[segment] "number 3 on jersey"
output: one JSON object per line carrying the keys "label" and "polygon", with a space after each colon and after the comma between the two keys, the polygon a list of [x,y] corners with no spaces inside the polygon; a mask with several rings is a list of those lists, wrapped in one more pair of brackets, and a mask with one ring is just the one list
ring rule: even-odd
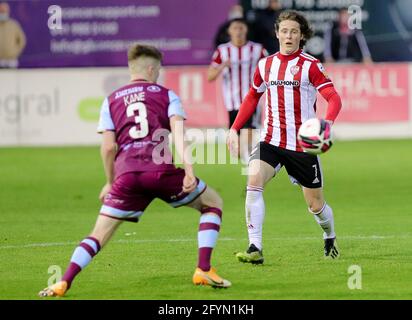
{"label": "number 3 on jersey", "polygon": [[[129,135],[134,139],[136,139],[143,138],[147,136],[149,132],[149,128],[147,118],[147,110],[145,104],[141,102],[137,102],[132,104],[128,106],[126,111],[127,115],[127,117],[133,117],[134,115],[134,120],[136,124],[140,124],[140,131],[137,126],[133,126],[129,131]],[[138,115],[134,114],[137,110]]]}

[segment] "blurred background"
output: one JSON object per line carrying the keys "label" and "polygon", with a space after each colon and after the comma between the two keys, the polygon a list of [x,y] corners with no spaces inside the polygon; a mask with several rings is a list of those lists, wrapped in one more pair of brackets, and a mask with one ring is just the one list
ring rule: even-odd
{"label": "blurred background", "polygon": [[[230,18],[243,17],[249,24],[249,39],[263,44],[270,54],[278,50],[273,24],[281,9],[294,9],[303,11],[312,24],[315,34],[304,49],[324,62],[327,70],[343,100],[343,108],[334,128],[337,139],[399,138],[412,136],[412,102],[410,97],[412,66],[412,1],[406,0],[174,0],[50,0],[27,1],[17,0],[0,3],[0,146],[53,145],[92,145],[101,142],[96,130],[101,102],[111,91],[129,82],[126,51],[131,42],[139,42],[154,45],[164,52],[164,68],[161,75],[160,83],[176,91],[182,99],[188,115],[187,126],[206,128],[223,128],[227,126],[227,113],[223,103],[220,80],[211,83],[207,81],[207,69],[211,62],[214,50],[218,44],[228,41],[225,26]],[[318,101],[319,116],[324,115],[325,106],[321,97]]]}

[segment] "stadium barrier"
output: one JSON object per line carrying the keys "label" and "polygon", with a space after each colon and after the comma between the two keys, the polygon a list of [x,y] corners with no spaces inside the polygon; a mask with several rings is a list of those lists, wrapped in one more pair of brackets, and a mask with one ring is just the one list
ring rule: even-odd
{"label": "stadium barrier", "polygon": [[[0,146],[45,145],[93,145],[101,142],[96,130],[101,102],[113,90],[129,81],[127,68],[71,68],[69,69],[33,69],[1,70],[0,78]],[[337,139],[393,138],[412,137],[412,64],[400,63],[393,64],[355,65],[328,65],[326,68],[343,100],[343,109],[334,128]],[[170,67],[164,68],[159,82],[172,89],[181,97],[188,116],[187,127],[216,128],[227,127],[227,114],[223,105],[220,82],[208,83],[207,78],[207,66],[188,66],[186,67]],[[318,104],[319,115],[325,115],[325,104],[320,97]],[[217,140],[224,141],[222,133]]]}

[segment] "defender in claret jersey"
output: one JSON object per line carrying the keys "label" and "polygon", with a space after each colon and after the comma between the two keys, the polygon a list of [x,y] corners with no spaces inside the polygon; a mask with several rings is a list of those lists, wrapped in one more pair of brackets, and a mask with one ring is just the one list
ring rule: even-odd
{"label": "defender in claret jersey", "polygon": [[264,262],[262,251],[262,229],[265,212],[263,193],[264,187],[278,172],[284,165],[292,182],[301,186],[309,211],[324,231],[324,256],[330,258],[337,258],[339,253],[336,241],[332,208],[325,202],[323,194],[323,176],[319,157],[304,153],[296,138],[300,127],[306,120],[316,117],[316,95],[318,91],[328,102],[326,120],[333,124],[341,108],[341,100],[326,72],[318,60],[302,51],[304,45],[312,33],[308,23],[304,16],[295,11],[283,11],[275,23],[276,34],[280,45],[280,52],[260,60],[255,72],[252,86],[242,104],[239,112],[229,133],[228,146],[233,154],[237,154],[238,145],[237,134],[244,124],[252,115],[261,96],[266,90],[266,110],[265,125],[260,141],[250,156],[246,203],[246,221],[249,238],[249,248],[244,252],[237,253],[237,259],[242,262],[259,264]]}
{"label": "defender in claret jersey", "polygon": [[[168,203],[173,207],[188,206],[201,212],[198,236],[199,255],[198,264],[192,279],[194,284],[228,288],[231,283],[217,275],[216,270],[210,266],[211,255],[218,237],[222,215],[222,200],[216,192],[195,176],[184,141],[183,122],[185,115],[180,99],[173,91],[156,84],[161,66],[162,55],[156,48],[137,44],[130,48],[128,55],[131,83],[117,90],[105,99],[102,106],[98,130],[103,136],[101,151],[107,181],[100,194],[100,199],[103,203],[94,229],[90,235],[84,239],[74,251],[69,265],[61,281],[41,291],[39,296],[63,296],[70,287],[77,274],[89,264],[94,256],[104,247],[122,221],[137,222],[152,199],[159,198]],[[171,130],[177,152],[183,161],[184,169],[176,168],[173,163],[171,152],[167,145],[169,129]]]}

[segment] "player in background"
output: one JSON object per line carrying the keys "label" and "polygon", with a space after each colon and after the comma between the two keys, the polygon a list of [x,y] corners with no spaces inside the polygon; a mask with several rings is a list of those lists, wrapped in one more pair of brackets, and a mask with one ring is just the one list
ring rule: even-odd
{"label": "player in background", "polygon": [[[228,28],[228,33],[230,38],[229,42],[219,45],[213,55],[213,59],[208,71],[208,81],[215,81],[221,73],[223,76],[223,82],[222,87],[224,100],[224,104],[228,112],[229,120],[229,128],[231,127],[237,115],[241,103],[247,94],[253,78],[253,73],[259,60],[267,55],[267,51],[260,44],[247,40],[248,27],[246,21],[241,18],[231,19]],[[245,144],[241,149],[242,154],[239,155],[246,164],[248,161],[250,152],[253,146],[252,135],[252,129],[258,128],[260,124],[260,113],[257,107],[252,117],[246,121],[243,128],[247,128],[247,137],[240,137],[242,142],[247,138],[247,148]]]}
{"label": "player in background", "polygon": [[[218,275],[210,263],[212,252],[218,237],[222,215],[222,200],[216,192],[195,176],[190,160],[189,152],[184,142],[183,122],[185,115],[180,99],[174,92],[156,84],[161,66],[162,54],[154,47],[136,44],[129,49],[128,60],[131,83],[115,91],[105,99],[102,106],[98,130],[102,135],[101,155],[107,181],[102,190],[99,197],[103,203],[93,231],[79,245],[74,251],[69,265],[61,281],[41,291],[39,296],[63,296],[70,287],[77,274],[89,264],[94,256],[105,246],[120,224],[124,221],[137,222],[150,202],[156,198],[162,199],[173,207],[188,206],[201,212],[198,236],[199,255],[198,264],[192,279],[195,285],[209,285],[215,287],[228,287],[232,284]],[[170,129],[178,153],[183,162],[184,169],[174,167],[171,151],[167,145]]]}
{"label": "player in background", "polygon": [[297,140],[297,133],[302,123],[311,118],[316,117],[316,95],[318,91],[328,102],[326,119],[333,124],[341,108],[341,99],[327,75],[322,65],[318,60],[302,51],[304,45],[312,33],[308,23],[304,16],[295,11],[283,11],[275,23],[276,34],[280,45],[280,52],[260,60],[255,72],[252,86],[243,102],[228,136],[228,147],[234,155],[238,150],[237,134],[244,124],[252,115],[262,94],[266,91],[266,115],[261,139],[250,157],[245,208],[249,242],[249,247],[246,252],[239,252],[236,256],[240,262],[263,263],[262,244],[262,229],[265,213],[263,194],[265,185],[285,166],[292,183],[300,185],[309,210],[324,232],[324,256],[331,258],[337,258],[339,254],[336,241],[332,208],[326,203],[323,194],[323,175],[319,157],[304,153]]}

